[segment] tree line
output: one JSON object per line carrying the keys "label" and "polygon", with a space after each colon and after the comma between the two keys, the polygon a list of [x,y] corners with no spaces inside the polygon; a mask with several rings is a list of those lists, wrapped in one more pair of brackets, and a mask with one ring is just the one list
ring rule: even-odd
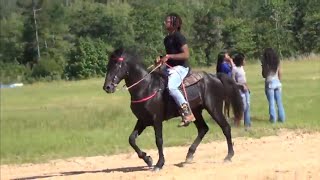
{"label": "tree line", "polygon": [[164,53],[163,39],[165,35],[163,24],[165,15],[171,12],[176,12],[182,17],[183,21],[182,33],[187,37],[191,55],[190,62],[192,66],[209,66],[216,62],[216,55],[223,50],[244,52],[251,59],[258,59],[263,49],[267,47],[273,47],[277,49],[281,57],[288,57],[320,52],[320,3],[316,0],[181,0],[177,1],[167,0],[57,0],[0,0],[0,21],[1,25],[0,48],[0,60],[1,82],[7,82],[19,80],[30,82],[43,79],[49,80],[60,79],[82,79],[103,76],[106,70],[107,56],[114,49],[120,47],[129,47],[137,49],[143,56],[147,65],[153,62],[156,56]]}

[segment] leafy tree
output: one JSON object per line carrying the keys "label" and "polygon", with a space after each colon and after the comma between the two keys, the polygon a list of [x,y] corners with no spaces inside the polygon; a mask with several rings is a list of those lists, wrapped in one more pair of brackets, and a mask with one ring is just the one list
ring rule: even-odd
{"label": "leafy tree", "polygon": [[247,20],[243,19],[235,18],[230,18],[225,21],[225,26],[222,31],[223,38],[221,39],[223,40],[225,49],[227,49],[233,51],[237,51],[247,54],[245,55],[251,57],[254,55],[256,46],[254,41],[253,40],[253,30],[251,29],[251,25],[246,23]]}
{"label": "leafy tree", "polygon": [[18,0],[17,2],[17,6],[19,10],[25,19],[24,22],[23,34],[24,54],[22,59],[20,63],[27,65],[33,66],[33,64],[37,63],[38,59],[37,55],[37,47],[36,36],[35,34],[36,30],[34,22],[35,22],[35,18],[33,10],[41,8],[41,6],[43,2],[43,0],[37,0],[39,1],[33,0],[29,0],[21,1],[23,0]]}
{"label": "leafy tree", "polygon": [[161,8],[153,6],[149,4],[140,4],[135,6],[135,7],[131,13],[131,21],[134,22],[133,27],[135,33],[134,35],[135,45],[138,50],[144,55],[146,63],[148,64],[152,64],[154,60],[157,56],[165,54],[163,42],[164,34],[163,22],[164,20],[164,14]]}
{"label": "leafy tree", "polygon": [[71,20],[70,28],[70,32],[75,35],[79,37],[83,37],[88,36],[92,38],[100,38],[106,42],[114,47],[127,46],[133,44],[133,31],[132,24],[129,20],[129,13],[131,10],[128,4],[124,4],[111,6],[102,6],[98,3],[94,3],[82,2],[84,3],[79,3],[72,8],[70,14],[70,22]]}
{"label": "leafy tree", "polygon": [[254,26],[254,35],[255,33],[254,40],[257,43],[256,52],[257,57],[264,48],[269,47],[277,48],[281,56],[288,56],[292,55],[295,51],[290,47],[294,40],[292,34],[288,29],[292,11],[289,7],[287,2],[283,1],[284,2],[276,1],[275,2],[268,1],[268,3],[262,4],[258,11],[257,10],[256,19],[251,26]]}
{"label": "leafy tree", "polygon": [[0,20],[1,25],[0,42],[0,61],[8,63],[22,62],[23,56],[23,43],[22,39],[23,35],[23,22],[24,20],[22,16],[18,14],[14,13],[12,13],[8,18],[4,18]]}
{"label": "leafy tree", "polygon": [[319,25],[319,10],[320,6],[319,3],[313,0],[308,0],[302,1],[296,0],[292,0],[290,4],[293,9],[294,9],[293,14],[293,18],[291,22],[291,26],[290,28],[292,31],[294,36],[295,42],[295,48],[303,54],[312,52],[314,50],[319,49],[319,42],[318,44],[319,38],[319,34],[320,30]]}
{"label": "leafy tree", "polygon": [[112,47],[108,46],[101,40],[94,40],[88,37],[84,38],[80,37],[76,45],[76,49],[72,51],[70,55],[70,59],[67,63],[65,70],[65,74],[67,79],[85,79],[91,77],[103,76],[106,71],[106,67],[107,59],[106,54],[111,52]]}
{"label": "leafy tree", "polygon": [[320,51],[320,13],[316,13],[318,14],[307,15],[304,20],[305,20],[305,27],[301,29],[301,35],[300,37],[305,41],[303,41],[305,52],[309,53],[312,52],[319,53]]}
{"label": "leafy tree", "polygon": [[39,13],[38,17],[40,46],[43,60],[54,60],[63,69],[65,65],[66,59],[72,47],[71,41],[64,37],[70,36],[69,32],[69,28],[67,24],[66,18],[66,9],[62,3],[57,1],[45,1],[42,6],[42,10]]}
{"label": "leafy tree", "polygon": [[0,0],[0,19],[7,18],[13,13],[17,13],[18,9],[17,4],[16,6],[17,0]]}
{"label": "leafy tree", "polygon": [[206,10],[202,8],[197,10],[195,14],[195,20],[193,28],[195,29],[194,36],[194,46],[198,49],[203,49],[206,59],[206,66],[210,65],[213,61],[214,58],[215,60],[214,54],[217,54],[219,50],[220,51],[222,47],[221,43],[222,37],[222,30],[224,26],[224,20],[228,13],[225,13],[228,11],[224,11],[228,8],[225,6],[214,6],[207,10]]}

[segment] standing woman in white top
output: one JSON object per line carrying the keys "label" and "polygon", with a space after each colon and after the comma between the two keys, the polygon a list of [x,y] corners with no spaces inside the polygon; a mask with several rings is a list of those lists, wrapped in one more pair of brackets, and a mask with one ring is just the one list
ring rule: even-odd
{"label": "standing woman in white top", "polygon": [[240,53],[237,53],[235,56],[233,61],[234,61],[235,66],[234,66],[232,71],[232,75],[237,84],[239,85],[240,89],[240,93],[242,97],[244,108],[244,121],[245,129],[247,130],[251,127],[250,110],[250,93],[246,78],[246,76],[244,68],[245,62],[245,58],[244,54]]}
{"label": "standing woman in white top", "polygon": [[[262,58],[262,75],[264,79],[265,77],[265,93],[268,100],[269,106],[269,119],[271,123],[275,123],[277,120],[280,122],[284,122],[285,120],[285,112],[282,101],[281,76],[280,61],[276,51],[271,48],[266,48],[264,51]],[[278,110],[278,118],[276,113],[275,104],[277,104]]]}

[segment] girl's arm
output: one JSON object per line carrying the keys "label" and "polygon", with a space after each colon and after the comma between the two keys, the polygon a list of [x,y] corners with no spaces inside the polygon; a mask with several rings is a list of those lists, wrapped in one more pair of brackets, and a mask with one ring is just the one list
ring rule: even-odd
{"label": "girl's arm", "polygon": [[177,54],[169,54],[165,55],[170,59],[179,60],[184,60],[188,59],[190,55],[189,54],[189,49],[187,44],[186,44],[181,47],[182,51],[181,53]]}
{"label": "girl's arm", "polygon": [[183,60],[183,61],[189,58],[190,54],[189,56],[189,49],[187,44],[186,44],[181,47],[182,51],[181,53],[175,54],[168,54],[165,56],[161,58],[162,63],[163,62],[165,62],[169,59],[179,60]]}
{"label": "girl's arm", "polygon": [[278,73],[278,77],[281,82],[282,75],[282,71],[280,66],[279,64]]}

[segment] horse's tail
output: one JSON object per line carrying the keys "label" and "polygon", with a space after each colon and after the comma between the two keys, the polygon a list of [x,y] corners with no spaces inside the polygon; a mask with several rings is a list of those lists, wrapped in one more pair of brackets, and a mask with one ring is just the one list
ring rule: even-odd
{"label": "horse's tail", "polygon": [[235,123],[240,123],[236,121],[240,121],[243,115],[243,105],[242,98],[240,94],[238,86],[234,80],[227,75],[223,73],[217,73],[217,76],[224,86],[225,94],[225,96],[224,100],[227,101],[231,102],[232,107],[233,111],[235,117]]}

